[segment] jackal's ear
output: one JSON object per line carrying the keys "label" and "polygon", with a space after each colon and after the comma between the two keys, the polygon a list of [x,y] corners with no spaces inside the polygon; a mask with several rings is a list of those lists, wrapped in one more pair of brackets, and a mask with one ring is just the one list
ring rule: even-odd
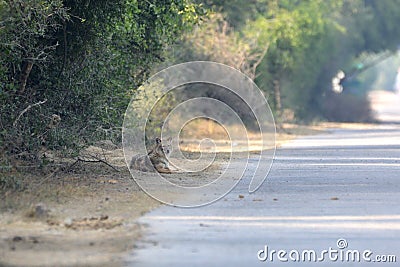
{"label": "jackal's ear", "polygon": [[156,144],[160,144],[161,143],[161,139],[157,137],[155,140],[156,142]]}
{"label": "jackal's ear", "polygon": [[173,142],[172,141],[172,137],[170,137],[165,140],[165,141],[169,143]]}

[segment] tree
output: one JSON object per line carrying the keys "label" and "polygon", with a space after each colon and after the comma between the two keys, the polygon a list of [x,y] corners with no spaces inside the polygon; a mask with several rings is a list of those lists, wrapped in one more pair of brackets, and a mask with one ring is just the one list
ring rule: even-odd
{"label": "tree", "polygon": [[260,74],[256,81],[261,88],[269,93],[273,100],[272,103],[278,117],[281,116],[283,108],[288,108],[294,110],[298,116],[304,115],[311,95],[311,90],[315,84],[317,77],[321,71],[320,67],[327,59],[327,51],[332,48],[332,29],[336,30],[340,28],[330,15],[333,8],[341,5],[338,1],[334,3],[323,1],[269,1],[269,7],[264,15],[250,24],[249,28],[255,28],[265,33],[261,39],[263,43],[269,42],[270,46],[261,64],[257,70]]}
{"label": "tree", "polygon": [[[326,74],[321,73],[316,84],[313,89],[314,93],[309,105],[312,108],[332,120],[344,120],[338,117],[335,117],[335,113],[331,114],[326,104],[336,99],[338,101],[337,105],[341,105],[345,110],[344,103],[348,104],[347,108],[348,112],[347,116],[353,114],[354,118],[345,120],[357,120],[357,118],[367,118],[370,112],[363,114],[353,111],[358,102],[363,105],[368,105],[368,100],[365,93],[359,92],[357,100],[352,96],[353,101],[346,101],[341,97],[331,97],[329,82],[340,68],[350,75],[361,66],[363,54],[378,53],[388,51],[396,51],[400,42],[399,31],[397,24],[399,17],[400,8],[398,0],[378,1],[356,1],[346,0],[341,7],[335,10],[335,20],[342,25],[345,31],[338,31],[334,36],[335,44],[327,60],[323,65]],[[369,107],[357,109],[368,111]]]}
{"label": "tree", "polygon": [[[97,139],[107,138],[119,140],[124,111],[132,95],[151,70],[153,63],[163,60],[163,52],[166,45],[172,42],[184,31],[199,20],[203,13],[201,7],[186,0],[152,1],[120,0],[116,1],[64,0],[1,0],[0,5],[0,112],[1,119],[0,136],[2,149],[8,154],[16,154],[24,158],[41,159],[36,152],[44,148],[63,149],[76,151]],[[61,120],[56,127],[48,127],[52,122],[53,115],[58,116]]]}
{"label": "tree", "polygon": [[172,56],[174,61],[208,60],[225,64],[240,70],[252,79],[254,79],[256,74],[256,68],[266,53],[267,47],[260,47],[257,41],[257,36],[241,36],[240,32],[235,31],[229,24],[221,13],[211,13],[204,21],[190,32],[184,35],[180,44],[179,53]]}

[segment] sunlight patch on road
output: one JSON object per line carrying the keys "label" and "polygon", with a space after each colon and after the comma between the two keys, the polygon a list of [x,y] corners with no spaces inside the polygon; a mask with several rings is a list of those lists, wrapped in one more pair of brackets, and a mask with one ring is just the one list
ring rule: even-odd
{"label": "sunlight patch on road", "polygon": [[198,224],[200,223],[207,226],[222,226],[237,227],[248,226],[266,228],[264,227],[289,228],[338,229],[361,229],[390,230],[400,230],[400,215],[370,215],[368,216],[258,216],[254,217],[240,216],[151,216],[147,219],[154,220],[179,222],[183,224]]}
{"label": "sunlight patch on road", "polygon": [[363,163],[313,163],[305,164],[303,165],[314,166],[353,166],[351,167],[358,166],[377,167],[400,167],[400,163],[376,163],[367,162]]}

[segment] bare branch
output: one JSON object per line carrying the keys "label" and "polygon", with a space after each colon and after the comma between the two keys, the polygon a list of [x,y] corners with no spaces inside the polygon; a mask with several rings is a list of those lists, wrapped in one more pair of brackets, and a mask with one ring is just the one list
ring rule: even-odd
{"label": "bare branch", "polygon": [[269,42],[265,47],[261,54],[259,55],[258,60],[254,63],[253,67],[253,71],[252,69],[254,76],[255,79],[256,75],[256,69],[260,63],[261,63],[267,52],[269,47]]}
{"label": "bare branch", "polygon": [[16,119],[13,124],[13,127],[16,127],[17,124],[22,115],[28,111],[32,108],[43,104],[47,102],[47,99],[44,100],[39,102],[38,102],[34,104],[31,104],[20,113]]}
{"label": "bare branch", "polygon": [[101,159],[95,155],[89,154],[88,156],[93,158],[95,160],[88,160],[78,157],[77,160],[78,162],[95,163],[102,163],[108,166],[117,172],[119,172],[119,170],[115,167],[109,163],[105,160]]}

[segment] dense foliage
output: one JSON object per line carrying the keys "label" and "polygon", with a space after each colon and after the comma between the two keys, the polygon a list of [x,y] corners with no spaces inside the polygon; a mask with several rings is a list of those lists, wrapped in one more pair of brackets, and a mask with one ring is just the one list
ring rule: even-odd
{"label": "dense foliage", "polygon": [[[368,105],[368,102],[362,94],[352,101],[336,101],[346,96],[334,97],[331,93],[331,80],[340,68],[353,73],[355,63],[361,54],[376,53],[387,50],[395,52],[400,44],[400,27],[396,26],[400,18],[400,0],[381,1],[367,0],[344,0],[334,1],[312,0],[293,1],[283,0],[226,1],[222,0],[207,0],[204,5],[223,14],[226,22],[232,27],[231,36],[241,36],[237,43],[244,48],[243,41],[253,48],[254,39],[258,40],[256,48],[260,51],[267,49],[261,62],[255,61],[257,70],[254,76],[257,84],[269,96],[270,102],[278,119],[288,111],[299,120],[307,120],[315,118],[338,120],[346,120],[350,116],[352,121],[371,119],[368,115],[350,111],[346,119],[331,113],[332,109],[327,107],[349,103],[348,109],[353,105]],[[237,54],[235,49],[231,49],[233,58]],[[249,52],[247,58],[251,58],[253,53]],[[368,111],[368,107],[359,110]],[[214,55],[213,58],[218,60],[218,56]]]}
{"label": "dense foliage", "polygon": [[153,63],[162,61],[162,53],[165,46],[177,38],[182,31],[188,29],[204,15],[200,7],[186,0],[152,1],[119,0],[115,1],[101,0],[1,0],[0,5],[0,110],[1,117],[0,130],[0,143],[3,153],[15,154],[22,158],[38,159],[42,156],[36,152],[46,149],[65,149],[73,153],[94,140],[104,138],[118,140],[124,112],[129,101],[135,90],[147,76]]}

